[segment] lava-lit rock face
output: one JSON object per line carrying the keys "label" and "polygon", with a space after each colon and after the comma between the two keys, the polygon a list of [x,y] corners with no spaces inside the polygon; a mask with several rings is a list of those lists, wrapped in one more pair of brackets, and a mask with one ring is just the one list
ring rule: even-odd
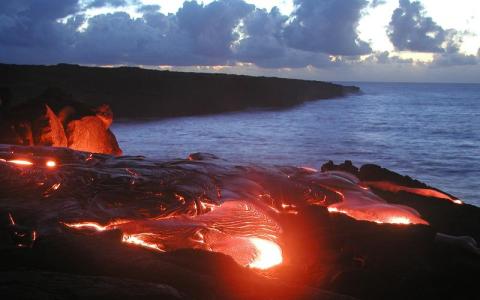
{"label": "lava-lit rock face", "polygon": [[[433,241],[431,222],[435,227],[437,220],[428,213],[427,218],[419,213],[417,204],[407,206],[405,201],[390,201],[389,193],[406,193],[411,197],[426,197],[422,193],[433,190],[426,188],[416,190],[391,181],[361,181],[359,175],[333,169],[323,172],[305,167],[237,165],[208,154],[192,154],[189,158],[170,161],[148,160],[142,157],[116,157],[56,148],[40,148],[0,145],[0,234],[1,247],[13,253],[36,257],[16,262],[20,265],[32,261],[38,269],[54,264],[53,268],[96,275],[123,276],[145,280],[148,273],[161,283],[169,283],[170,269],[147,267],[154,261],[159,264],[174,261],[176,265],[172,281],[178,286],[174,278],[186,276],[181,270],[197,270],[199,262],[192,263],[193,252],[187,255],[188,265],[178,267],[181,248],[227,255],[239,266],[271,274],[296,286],[293,298],[300,296],[299,292],[317,296],[318,290],[305,291],[301,286],[321,287],[353,295],[366,295],[348,289],[348,267],[351,263],[380,267],[386,263],[374,263],[372,249],[385,247],[378,240],[388,241],[389,245],[381,256],[412,251],[425,252]],[[436,190],[421,201],[435,201],[454,210],[467,206],[447,199],[448,195]],[[67,253],[75,259],[94,257],[80,266],[66,258],[61,268],[49,259],[51,253]],[[223,290],[211,289],[217,296],[234,292],[231,285]],[[239,285],[255,277],[245,274],[235,279]],[[225,276],[224,271],[219,274],[204,266],[202,270],[211,276]],[[272,284],[259,280],[256,284],[265,289]],[[420,254],[415,252],[403,255],[414,258]],[[206,293],[208,285],[196,288]],[[413,241],[417,244],[414,248],[407,244]],[[181,288],[191,288],[192,281]],[[145,254],[154,255],[146,261]],[[33,252],[16,252],[25,249]],[[242,286],[243,297],[247,293]]]}
{"label": "lava-lit rock face", "polygon": [[69,95],[58,89],[48,89],[37,98],[11,108],[7,107],[0,107],[0,143],[14,144],[28,146],[41,146],[68,147],[75,150],[114,155],[121,155],[122,152],[110,127],[113,121],[113,113],[108,105],[102,105],[96,108],[71,100]]}

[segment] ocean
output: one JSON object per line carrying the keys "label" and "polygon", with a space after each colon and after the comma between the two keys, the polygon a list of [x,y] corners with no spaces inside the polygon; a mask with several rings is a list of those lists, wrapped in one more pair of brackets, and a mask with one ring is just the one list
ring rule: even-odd
{"label": "ocean", "polygon": [[284,110],[253,110],[225,114],[142,121],[116,121],[112,128],[125,155],[141,155],[153,158],[165,159],[184,158],[195,152],[207,152],[235,162],[318,167],[329,160],[339,163],[349,159],[357,166],[367,163],[374,163],[419,180],[452,194],[469,203],[480,206],[480,84],[380,83],[348,83],[343,84],[358,85],[363,93],[342,98],[314,101]]}

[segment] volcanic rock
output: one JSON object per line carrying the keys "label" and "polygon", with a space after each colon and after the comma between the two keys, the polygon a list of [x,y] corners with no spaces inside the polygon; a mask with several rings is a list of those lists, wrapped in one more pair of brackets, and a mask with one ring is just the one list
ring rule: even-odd
{"label": "volcanic rock", "polygon": [[100,153],[116,155],[121,155],[122,153],[114,136],[110,129],[106,128],[107,123],[102,119],[95,116],[86,116],[79,119],[70,121],[66,128],[66,133],[68,137],[68,147],[72,149],[87,152]]}
{"label": "volcanic rock", "polygon": [[94,108],[82,103],[73,101],[72,96],[59,89],[49,88],[39,96],[27,102],[11,108],[5,107],[2,111],[3,116],[0,121],[0,143],[30,146],[42,146],[67,147],[81,151],[117,155],[121,155],[121,150],[114,135],[109,128],[113,120],[113,113],[107,104]]}
{"label": "volcanic rock", "polygon": [[[147,296],[165,293],[165,297],[173,296],[201,299],[352,299],[348,296],[360,299],[469,299],[476,293],[476,283],[480,267],[480,258],[472,251],[480,237],[480,208],[429,194],[423,194],[394,182],[394,175],[375,177],[375,181],[362,181],[357,176],[337,170],[321,172],[290,166],[240,165],[205,154],[169,161],[153,160],[140,157],[93,155],[68,149],[0,145],[0,297],[25,294],[16,292],[29,289],[52,297],[65,291],[79,297],[102,294],[95,284],[88,290],[86,282],[98,280],[100,286],[106,285],[103,295],[113,297],[116,285],[122,295],[132,295],[124,288],[131,286],[131,292]],[[283,262],[271,268],[259,269],[239,263],[246,252],[237,243],[253,236],[277,242],[282,249]],[[365,186],[366,182],[386,182],[397,187],[397,191]],[[37,289],[48,275],[53,277],[52,283],[41,290]],[[31,165],[16,165],[14,158],[29,158]],[[55,158],[58,167],[48,168],[44,163],[47,158]],[[228,247],[237,246],[237,252],[224,250]],[[347,169],[355,170],[353,164],[347,163]],[[385,174],[392,171],[377,168]],[[379,219],[386,212],[386,218]]]}
{"label": "volcanic rock", "polygon": [[31,146],[35,145],[61,147],[67,147],[67,139],[64,131],[63,126],[58,118],[48,105],[41,103],[35,103],[30,105],[21,105],[12,109],[10,113],[3,119],[0,138],[0,142],[5,143],[25,145]]}
{"label": "volcanic rock", "polygon": [[15,299],[121,299],[164,299],[168,300],[179,299],[187,299],[184,295],[180,294],[177,290],[167,285],[140,281],[103,276],[89,276],[55,272],[29,271],[20,271],[16,272],[0,272],[0,295],[6,296],[11,296]]}

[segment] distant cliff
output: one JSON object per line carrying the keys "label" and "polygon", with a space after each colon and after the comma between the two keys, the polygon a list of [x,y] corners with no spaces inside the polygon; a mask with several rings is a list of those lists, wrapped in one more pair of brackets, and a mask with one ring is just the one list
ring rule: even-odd
{"label": "distant cliff", "polygon": [[340,97],[350,93],[358,92],[360,88],[315,81],[219,74],[190,73],[150,70],[132,67],[104,68],[62,64],[53,66],[11,65],[0,64],[0,85],[8,88],[12,91],[14,102],[21,102],[36,97],[49,87],[60,88],[72,94],[75,100],[93,105],[108,104],[118,118],[168,117],[207,114],[241,110],[248,108],[279,108],[291,106],[312,100]]}

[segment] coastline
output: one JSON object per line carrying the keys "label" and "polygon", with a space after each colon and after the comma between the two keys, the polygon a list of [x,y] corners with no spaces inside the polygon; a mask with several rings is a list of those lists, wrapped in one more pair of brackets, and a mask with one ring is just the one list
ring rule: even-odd
{"label": "coastline", "polygon": [[39,95],[48,87],[59,88],[71,94],[74,100],[97,106],[101,104],[109,104],[117,118],[159,118],[201,115],[240,111],[253,108],[288,108],[309,101],[341,97],[361,91],[356,86],[345,86],[326,82],[270,77],[257,77],[240,75],[197,73],[162,71],[143,69],[135,67],[104,68],[62,64],[49,66],[31,65],[14,65],[0,64],[0,81],[4,87],[10,88],[17,102],[23,102]]}

